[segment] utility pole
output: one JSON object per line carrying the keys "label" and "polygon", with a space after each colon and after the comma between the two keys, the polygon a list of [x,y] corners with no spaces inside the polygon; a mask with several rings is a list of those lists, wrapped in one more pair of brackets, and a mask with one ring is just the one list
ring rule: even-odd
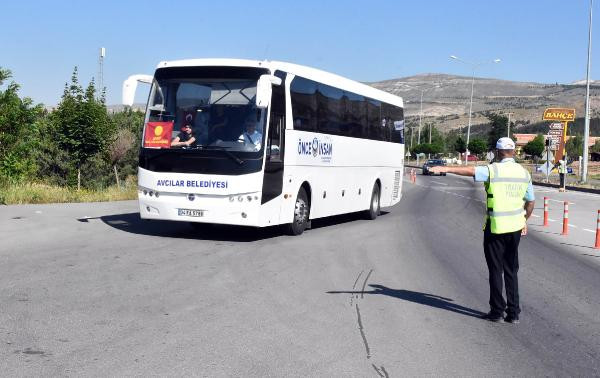
{"label": "utility pole", "polygon": [[508,118],[507,125],[507,137],[510,138],[510,121],[511,115],[515,114],[512,112],[507,112],[509,113],[504,113],[507,114]]}
{"label": "utility pole", "polygon": [[429,124],[429,144],[431,144],[432,132],[432,125],[434,124],[430,123]]}
{"label": "utility pole", "polygon": [[593,0],[590,0],[589,21],[588,44],[588,57],[587,62],[586,85],[585,115],[584,131],[583,160],[582,164],[581,181],[583,183],[587,182],[588,164],[588,157],[589,149],[588,151],[589,137],[590,111],[589,97],[590,79],[591,53],[592,25],[592,16]]}
{"label": "utility pole", "polygon": [[[439,85],[434,83],[432,87],[426,88],[421,89],[420,104],[419,125],[419,133],[418,144],[420,144],[421,125],[422,121],[423,111],[423,98],[424,92],[429,90],[434,89],[439,87]],[[429,140],[429,144],[431,144],[431,125],[430,127]],[[428,154],[428,158],[430,158],[430,154]],[[417,165],[418,163],[418,157],[417,159]]]}
{"label": "utility pole", "polygon": [[[429,126],[429,142],[428,142],[431,147],[432,130],[432,125],[433,125],[430,121]],[[428,155],[428,159],[432,158],[431,157],[429,152]]]}

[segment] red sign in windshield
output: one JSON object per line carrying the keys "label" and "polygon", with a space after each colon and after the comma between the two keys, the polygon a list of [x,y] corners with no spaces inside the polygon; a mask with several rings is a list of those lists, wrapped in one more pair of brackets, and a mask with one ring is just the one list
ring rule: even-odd
{"label": "red sign in windshield", "polygon": [[155,122],[148,122],[146,125],[144,140],[144,147],[165,148],[170,148],[171,138],[173,127],[174,121],[157,121]]}

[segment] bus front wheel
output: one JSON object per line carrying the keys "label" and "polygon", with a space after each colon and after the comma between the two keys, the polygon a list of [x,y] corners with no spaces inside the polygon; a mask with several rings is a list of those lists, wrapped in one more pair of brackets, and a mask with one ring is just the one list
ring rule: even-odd
{"label": "bus front wheel", "polygon": [[309,215],[309,206],[308,197],[306,192],[304,188],[300,188],[296,200],[294,208],[293,220],[292,223],[286,225],[287,233],[291,235],[296,236],[302,234],[307,227],[308,223]]}
{"label": "bus front wheel", "polygon": [[380,191],[379,184],[375,183],[372,191],[372,195],[370,203],[370,208],[366,212],[367,219],[372,220],[376,219],[377,217],[380,213]]}

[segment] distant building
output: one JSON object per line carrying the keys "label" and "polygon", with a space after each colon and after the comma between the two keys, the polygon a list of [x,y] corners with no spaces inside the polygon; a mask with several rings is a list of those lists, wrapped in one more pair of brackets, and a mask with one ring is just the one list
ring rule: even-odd
{"label": "distant building", "polygon": [[[525,134],[513,133],[513,137],[515,140],[515,152],[519,157],[522,153],[522,149],[526,144],[534,139],[538,134]],[[596,140],[600,140],[600,136],[589,136],[588,147],[595,145]],[[572,136],[566,136],[567,142]],[[547,134],[543,136],[547,139]]]}

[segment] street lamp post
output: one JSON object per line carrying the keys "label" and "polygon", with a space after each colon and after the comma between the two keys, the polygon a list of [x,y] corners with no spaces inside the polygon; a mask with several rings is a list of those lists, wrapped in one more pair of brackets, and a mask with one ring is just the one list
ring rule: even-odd
{"label": "street lamp post", "polygon": [[[420,145],[421,127],[423,111],[422,105],[423,95],[423,90],[421,90],[420,105],[419,122],[418,131],[417,144]],[[419,154],[417,154],[416,161],[417,167],[419,164]]]}
{"label": "street lamp post", "polygon": [[584,183],[587,181],[588,167],[588,153],[590,114],[589,92],[590,86],[590,76],[591,54],[592,25],[592,14],[593,0],[590,0],[589,20],[588,43],[588,57],[587,62],[586,85],[585,117],[584,128],[583,160],[581,170],[581,182]]}
{"label": "street lamp post", "polygon": [[466,147],[465,160],[465,166],[468,162],[469,151],[468,146],[470,140],[470,133],[472,114],[473,95],[474,87],[474,78],[476,69],[481,66],[488,63],[498,63],[502,60],[498,59],[494,59],[493,61],[487,61],[475,63],[466,61],[454,55],[451,55],[450,58],[471,66],[472,72],[471,90],[470,99],[469,113],[467,135]]}

